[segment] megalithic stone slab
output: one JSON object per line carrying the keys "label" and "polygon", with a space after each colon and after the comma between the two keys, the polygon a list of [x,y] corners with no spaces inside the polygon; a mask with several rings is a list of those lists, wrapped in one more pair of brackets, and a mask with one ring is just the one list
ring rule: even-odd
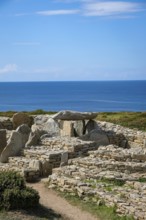
{"label": "megalithic stone slab", "polygon": [[95,119],[97,117],[97,113],[93,112],[85,112],[69,111],[61,111],[59,112],[53,116],[51,117],[55,120],[83,120],[88,119],[86,120]]}
{"label": "megalithic stone slab", "polygon": [[2,152],[0,158],[0,162],[4,163],[8,161],[8,158],[13,156],[17,156],[21,155],[21,154],[23,147],[22,142],[22,138],[20,133],[16,131],[13,131],[8,141],[8,144],[7,145]]}

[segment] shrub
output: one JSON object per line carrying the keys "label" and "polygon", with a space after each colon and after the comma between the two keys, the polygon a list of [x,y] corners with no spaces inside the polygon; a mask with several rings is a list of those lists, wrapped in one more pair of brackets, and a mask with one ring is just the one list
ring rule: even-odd
{"label": "shrub", "polygon": [[4,172],[0,172],[0,193],[4,193],[2,192],[6,189],[11,189],[16,188],[21,189],[25,188],[25,182],[22,176],[16,172],[12,171],[2,171]]}
{"label": "shrub", "polygon": [[24,181],[23,177],[19,174],[13,171],[8,171],[6,172],[0,172],[0,209],[7,209],[5,210],[14,209],[21,209],[30,208],[38,205],[39,201],[39,195],[37,191],[29,187],[26,187],[25,181]]}
{"label": "shrub", "polygon": [[31,188],[27,187],[26,188],[22,190],[16,189],[6,189],[3,194],[3,208],[7,210],[12,209],[25,209],[34,207],[38,205],[39,201],[39,196],[37,192]]}

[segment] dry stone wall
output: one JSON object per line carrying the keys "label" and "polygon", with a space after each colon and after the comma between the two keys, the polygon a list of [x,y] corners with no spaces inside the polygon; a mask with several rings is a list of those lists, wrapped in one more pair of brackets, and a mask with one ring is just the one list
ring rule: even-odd
{"label": "dry stone wall", "polygon": [[[7,163],[0,163],[0,170],[15,170],[21,173],[27,181],[35,181],[42,177],[48,177],[48,184],[49,188],[57,188],[62,191],[68,192],[72,194],[76,194],[84,200],[91,200],[98,205],[104,203],[108,206],[116,206],[118,215],[133,215],[135,220],[146,220],[146,209],[145,205],[146,201],[146,132],[139,131],[135,129],[134,130],[110,123],[82,118],[79,113],[78,120],[70,118],[67,120],[58,119],[59,116],[53,119],[48,116],[40,116],[34,117],[34,124],[29,135],[30,129],[26,129],[26,126],[18,128],[17,131],[12,131],[5,121],[10,121],[6,117],[3,121],[3,128],[7,130],[0,130],[1,146],[2,152],[5,145],[11,146],[12,143],[15,152],[18,143],[14,145],[14,141],[10,142],[13,133],[17,132],[24,133],[19,136],[23,137],[23,144],[20,148],[19,155],[9,154]],[[39,131],[37,142],[32,141],[30,145],[26,144],[27,138],[30,142],[31,134]],[[67,117],[70,117],[70,113],[67,112]]]}

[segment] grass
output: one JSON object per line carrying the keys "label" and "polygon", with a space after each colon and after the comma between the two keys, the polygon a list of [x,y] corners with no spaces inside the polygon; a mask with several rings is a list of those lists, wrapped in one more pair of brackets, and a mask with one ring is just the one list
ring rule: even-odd
{"label": "grass", "polygon": [[116,207],[108,207],[104,205],[105,204],[101,202],[102,205],[98,205],[93,202],[90,200],[85,201],[81,200],[78,196],[69,194],[70,193],[65,193],[59,192],[59,194],[65,198],[67,200],[73,205],[80,207],[81,209],[89,212],[98,218],[102,219],[103,220],[134,220],[134,218],[129,216],[118,216],[116,213]]}
{"label": "grass", "polygon": [[98,113],[98,115],[96,119],[100,121],[105,121],[117,124],[130,128],[135,128],[141,130],[146,131],[146,112],[100,112],[102,113]]}

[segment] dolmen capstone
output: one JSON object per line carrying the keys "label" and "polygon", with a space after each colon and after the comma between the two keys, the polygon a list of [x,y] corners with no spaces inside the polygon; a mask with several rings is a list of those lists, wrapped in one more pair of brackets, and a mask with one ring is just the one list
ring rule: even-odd
{"label": "dolmen capstone", "polygon": [[93,112],[85,112],[69,111],[61,111],[59,112],[53,116],[51,117],[55,120],[88,120],[95,119],[97,117],[97,113]]}

